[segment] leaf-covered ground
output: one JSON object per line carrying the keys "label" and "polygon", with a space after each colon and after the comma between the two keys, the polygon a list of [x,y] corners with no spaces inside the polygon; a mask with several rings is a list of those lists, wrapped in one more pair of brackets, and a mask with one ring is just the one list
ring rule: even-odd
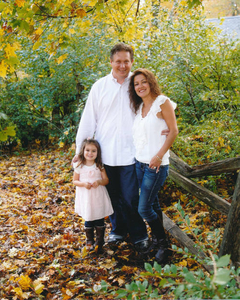
{"label": "leaf-covered ground", "polygon": [[[112,299],[108,296],[99,296],[93,293],[87,293],[85,289],[92,289],[103,280],[116,287],[122,287],[138,277],[144,269],[144,261],[134,250],[130,242],[121,244],[114,250],[105,245],[103,254],[97,256],[95,252],[88,253],[84,247],[85,243],[84,226],[83,220],[74,213],[74,197],[75,189],[72,183],[72,170],[70,164],[73,154],[72,150],[60,151],[49,151],[42,154],[37,152],[9,157],[5,156],[0,162],[0,296],[2,300],[9,299]],[[188,195],[184,194],[178,187],[168,181],[160,195],[161,203],[167,215],[191,236],[191,233],[182,220],[174,205],[180,200],[185,213],[189,215],[192,229],[198,228],[199,232],[198,236],[200,240],[214,251],[214,236],[212,241],[208,241],[210,232],[217,228],[222,235],[226,220],[226,217],[214,211],[210,211],[207,206]],[[192,269],[200,268],[197,262],[191,259],[184,259],[182,255],[172,251],[171,263],[186,266]],[[228,197],[226,184],[222,181],[221,188],[226,200]],[[110,222],[106,219],[106,237],[110,229]],[[162,290],[163,297],[169,297],[167,289]],[[169,237],[172,243],[180,246],[177,241]],[[157,287],[157,282],[152,281],[152,285]]]}

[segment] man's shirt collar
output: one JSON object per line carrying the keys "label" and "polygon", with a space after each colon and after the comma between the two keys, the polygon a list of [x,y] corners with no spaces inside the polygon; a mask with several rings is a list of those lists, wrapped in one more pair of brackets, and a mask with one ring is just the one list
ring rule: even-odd
{"label": "man's shirt collar", "polygon": [[[110,73],[111,79],[115,82],[117,82],[117,80],[113,75],[113,71],[112,69]],[[130,78],[132,74],[131,70],[128,75],[125,79],[124,82],[129,81]]]}

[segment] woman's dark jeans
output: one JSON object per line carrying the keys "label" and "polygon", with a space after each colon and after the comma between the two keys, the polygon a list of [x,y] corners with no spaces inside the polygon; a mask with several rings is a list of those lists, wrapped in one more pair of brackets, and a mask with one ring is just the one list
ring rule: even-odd
{"label": "woman's dark jeans", "polygon": [[148,164],[142,163],[138,161],[136,163],[136,170],[140,191],[139,203],[138,207],[138,211],[142,218],[149,222],[156,220],[158,216],[156,212],[156,198],[158,193],[160,189],[163,185],[168,175],[169,165],[161,166],[160,167],[159,171],[160,172],[156,173],[156,169],[151,169]]}

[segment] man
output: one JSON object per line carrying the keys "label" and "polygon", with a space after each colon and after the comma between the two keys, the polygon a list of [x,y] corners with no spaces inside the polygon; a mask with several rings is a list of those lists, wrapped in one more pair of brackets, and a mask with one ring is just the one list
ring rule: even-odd
{"label": "man", "polygon": [[[108,239],[108,243],[116,243],[123,240],[129,232],[131,240],[139,252],[144,251],[149,247],[147,231],[145,223],[138,213],[138,206],[139,192],[135,169],[134,154],[135,154],[132,135],[132,127],[134,118],[134,114],[130,106],[130,102],[128,94],[129,79],[131,74],[134,53],[131,47],[123,43],[119,43],[111,49],[110,60],[112,70],[110,74],[100,79],[94,83],[89,94],[80,122],[76,139],[76,154],[79,153],[82,141],[86,138],[95,136],[96,140],[100,143],[102,151],[102,158],[109,180],[107,187],[113,205],[114,213],[110,217],[112,229]],[[74,156],[73,162],[77,160],[77,156]]]}

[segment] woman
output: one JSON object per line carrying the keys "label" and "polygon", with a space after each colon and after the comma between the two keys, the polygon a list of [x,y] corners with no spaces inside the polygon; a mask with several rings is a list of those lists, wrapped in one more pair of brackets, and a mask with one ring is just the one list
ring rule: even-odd
{"label": "woman", "polygon": [[[148,251],[156,250],[155,258],[158,263],[162,263],[168,257],[168,245],[162,221],[162,213],[159,204],[156,206],[156,200],[158,192],[163,185],[168,174],[169,162],[169,149],[173,143],[178,133],[178,130],[174,111],[176,104],[170,100],[166,96],[162,95],[156,79],[153,73],[145,69],[138,69],[131,75],[129,90],[131,105],[136,115],[133,127],[133,135],[136,152],[136,169],[139,186],[141,190],[140,194],[138,210],[141,217],[147,221],[151,229],[152,235],[152,244]],[[162,135],[161,131],[169,129],[168,135]]]}

